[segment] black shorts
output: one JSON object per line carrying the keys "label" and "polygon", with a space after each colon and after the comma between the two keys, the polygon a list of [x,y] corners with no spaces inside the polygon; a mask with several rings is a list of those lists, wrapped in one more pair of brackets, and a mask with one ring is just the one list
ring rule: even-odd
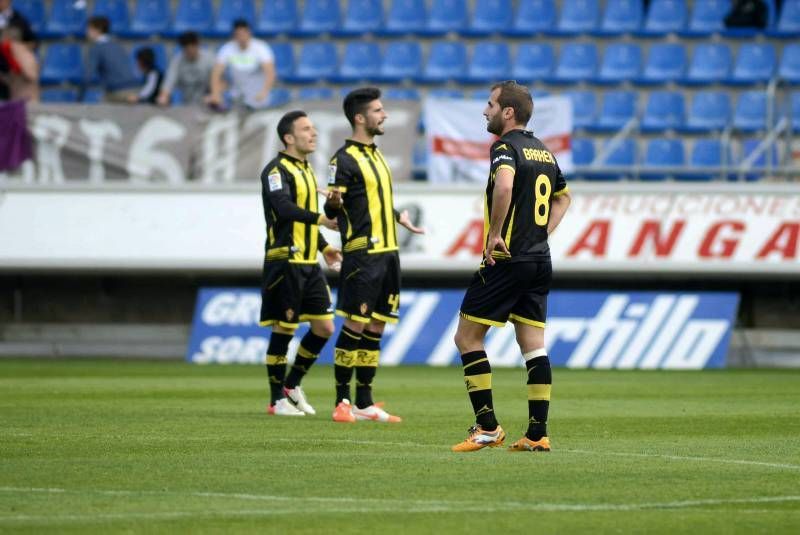
{"label": "black shorts", "polygon": [[487,325],[502,327],[508,321],[517,322],[544,328],[546,319],[547,301],[552,279],[552,262],[548,259],[540,261],[498,262],[493,266],[483,266],[476,273],[464,297],[460,311],[461,317],[471,321]]}
{"label": "black shorts", "polygon": [[355,321],[367,323],[372,319],[395,324],[399,318],[400,273],[399,256],[397,251],[377,254],[359,253],[345,254],[342,264],[336,314]]}
{"label": "black shorts", "polygon": [[316,264],[295,264],[284,261],[269,261],[264,264],[262,283],[262,300],[260,322],[261,326],[279,325],[288,329],[297,328],[300,322],[316,319],[333,319],[333,313],[330,290],[320,266]]}

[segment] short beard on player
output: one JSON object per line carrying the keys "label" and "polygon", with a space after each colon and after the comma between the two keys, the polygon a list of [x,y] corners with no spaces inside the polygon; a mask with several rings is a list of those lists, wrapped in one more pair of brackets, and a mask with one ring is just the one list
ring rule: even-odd
{"label": "short beard on player", "polygon": [[487,131],[495,135],[500,136],[503,131],[503,123],[502,114],[498,113],[490,119],[487,123]]}
{"label": "short beard on player", "polygon": [[384,134],[384,131],[382,127],[379,123],[372,125],[366,125],[365,128],[366,133],[370,136],[379,136]]}

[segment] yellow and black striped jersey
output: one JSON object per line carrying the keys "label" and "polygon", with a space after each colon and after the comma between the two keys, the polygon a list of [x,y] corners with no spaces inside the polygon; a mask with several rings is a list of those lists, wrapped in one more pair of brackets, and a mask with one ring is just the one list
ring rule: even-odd
{"label": "yellow and black striped jersey", "polygon": [[[491,214],[495,176],[500,169],[507,168],[514,172],[514,178],[511,202],[502,229],[502,236],[513,260],[524,260],[550,257],[547,228],[552,198],[568,192],[567,184],[554,156],[532,132],[523,130],[512,130],[496,141],[490,149],[490,174],[485,195],[484,245],[487,242]],[[499,260],[510,258],[504,252],[495,250],[492,256]]]}
{"label": "yellow and black striped jersey", "polygon": [[370,253],[381,253],[398,250],[396,222],[397,214],[393,206],[392,181],[391,172],[383,156],[374,143],[369,145],[348,139],[343,147],[338,150],[330,161],[328,183],[329,187],[342,191],[343,207],[338,212],[332,211],[326,205],[326,214],[330,217],[335,214],[338,219],[344,253],[365,250]]}
{"label": "yellow and black striped jersey", "polygon": [[310,164],[281,152],[278,156],[267,164],[261,175],[263,204],[267,230],[266,253],[266,260],[287,260],[291,263],[310,264],[317,263],[317,250],[323,250],[327,244],[318,229],[319,211],[316,176]]}

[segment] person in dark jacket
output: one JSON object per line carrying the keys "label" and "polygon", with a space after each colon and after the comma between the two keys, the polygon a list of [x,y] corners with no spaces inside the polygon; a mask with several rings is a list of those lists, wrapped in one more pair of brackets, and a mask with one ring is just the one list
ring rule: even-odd
{"label": "person in dark jacket", "polygon": [[88,19],[86,36],[91,43],[88,53],[83,83],[83,89],[97,82],[104,88],[106,102],[128,102],[131,95],[136,96],[139,83],[132,71],[128,54],[122,45],[112,38],[109,34],[111,27],[109,19],[101,16],[95,16]]}
{"label": "person in dark jacket", "polygon": [[152,48],[148,47],[140,48],[136,53],[136,59],[138,67],[144,78],[144,84],[140,89],[138,94],[129,96],[128,100],[132,103],[144,103],[155,104],[161,87],[163,77],[162,73],[156,65],[155,53]]}

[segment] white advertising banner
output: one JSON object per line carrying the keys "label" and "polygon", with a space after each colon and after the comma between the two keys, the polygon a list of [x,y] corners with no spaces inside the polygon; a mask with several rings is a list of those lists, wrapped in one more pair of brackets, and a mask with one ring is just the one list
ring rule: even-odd
{"label": "white advertising banner", "polygon": [[[93,190],[47,190],[32,188],[0,191],[0,269],[227,270],[255,272],[261,268],[265,231],[259,190],[254,188],[224,189],[205,188],[159,189],[104,188]],[[761,275],[800,274],[800,188],[792,186],[724,185],[683,186],[671,192],[662,185],[622,184],[602,187],[571,183],[573,203],[550,241],[555,268],[562,273],[702,273],[720,275],[735,273]],[[483,193],[477,189],[406,187],[396,189],[395,208],[409,211],[414,222],[427,228],[425,236],[412,235],[401,228],[400,236],[403,271],[411,272],[471,272],[479,264],[483,245]],[[331,242],[338,243],[338,235],[325,231]]]}
{"label": "white advertising banner", "polygon": [[[486,103],[479,100],[447,99],[430,98],[425,100],[423,109],[428,153],[428,180],[433,184],[454,183],[471,183],[486,184],[489,167],[489,150],[496,137],[486,130],[486,121],[483,115]],[[543,97],[534,99],[534,113],[528,126],[556,157],[561,168],[566,173],[572,172],[573,166],[570,144],[572,128],[572,111],[570,99],[563,97]]]}

